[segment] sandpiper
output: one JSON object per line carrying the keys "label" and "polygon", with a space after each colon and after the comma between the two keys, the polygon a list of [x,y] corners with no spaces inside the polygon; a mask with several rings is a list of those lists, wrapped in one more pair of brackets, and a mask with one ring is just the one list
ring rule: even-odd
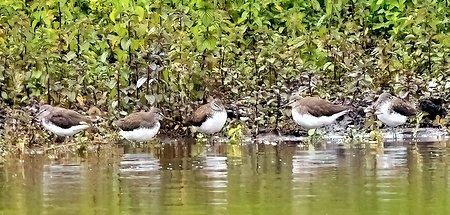
{"label": "sandpiper", "polygon": [[391,127],[396,127],[403,124],[407,121],[408,117],[416,114],[417,112],[414,106],[406,102],[401,99],[391,95],[390,93],[382,93],[377,100],[373,105],[373,109],[375,110],[375,114],[380,121],[387,125]]}
{"label": "sandpiper", "polygon": [[191,125],[196,129],[201,132],[207,134],[212,134],[220,131],[224,126],[226,122],[227,118],[227,113],[224,106],[221,101],[221,100],[216,98],[210,102],[201,106],[195,111],[190,120]]}
{"label": "sandpiper", "polygon": [[147,141],[153,138],[158,132],[160,128],[160,122],[164,117],[162,110],[158,108],[152,107],[149,112],[144,112],[144,111],[132,113],[125,117],[116,121],[115,124],[120,128],[119,134],[126,139],[130,141],[143,142]]}
{"label": "sandpiper", "polygon": [[37,115],[37,117],[45,128],[60,137],[64,137],[71,136],[84,130],[90,127],[90,124],[96,120],[94,120],[77,112],[72,110],[59,107],[55,107],[46,104],[41,106]]}
{"label": "sandpiper", "polygon": [[339,105],[334,104],[326,100],[316,97],[305,97],[303,98],[297,95],[292,95],[288,104],[288,105],[292,107],[292,116],[295,123],[305,128],[310,129],[318,128],[335,123],[336,119],[345,114],[349,111],[351,107]]}

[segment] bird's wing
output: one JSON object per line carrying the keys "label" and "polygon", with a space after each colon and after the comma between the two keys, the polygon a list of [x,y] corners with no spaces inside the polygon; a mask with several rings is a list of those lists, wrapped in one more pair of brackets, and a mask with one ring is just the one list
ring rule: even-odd
{"label": "bird's wing", "polygon": [[62,110],[57,110],[55,111],[49,115],[48,120],[57,126],[66,129],[71,127],[74,126],[85,124],[89,124],[90,121],[85,117],[77,112],[70,110],[60,111]]}
{"label": "bird's wing", "polygon": [[323,99],[314,97],[309,97],[309,99],[305,101],[302,105],[306,107],[307,111],[307,112],[316,117],[325,116],[330,116],[343,111],[350,109],[350,107],[341,105],[337,105]]}
{"label": "bird's wing", "polygon": [[416,108],[410,104],[398,98],[394,98],[392,102],[392,110],[396,112],[405,116],[411,116],[416,114],[417,112]]}
{"label": "bird's wing", "polygon": [[206,121],[206,120],[209,116],[211,112],[210,108],[210,104],[207,104],[200,106],[193,114],[190,120],[190,123],[195,126],[201,126],[202,123]]}
{"label": "bird's wing", "polygon": [[138,113],[133,113],[123,118],[116,121],[115,123],[121,130],[126,131],[130,131],[138,128],[142,128],[144,127],[146,128],[153,127],[156,122],[153,118],[151,114],[148,112],[136,112]]}

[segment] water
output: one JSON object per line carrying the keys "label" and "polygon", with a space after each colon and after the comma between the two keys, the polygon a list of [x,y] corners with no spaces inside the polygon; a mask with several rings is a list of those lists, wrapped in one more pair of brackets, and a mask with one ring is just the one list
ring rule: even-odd
{"label": "water", "polygon": [[450,214],[449,144],[445,142],[433,142],[414,144],[406,142],[385,143],[384,148],[371,146],[357,147],[329,144],[313,147],[291,142],[282,142],[270,145],[252,143],[241,146],[233,146],[222,144],[202,145],[178,142],[155,147],[150,145],[139,148],[128,146],[102,146],[82,157],[72,153],[24,155],[9,158],[0,168],[0,215],[7,214],[131,214],[135,215],[144,214],[277,214],[345,215],[360,214]]}

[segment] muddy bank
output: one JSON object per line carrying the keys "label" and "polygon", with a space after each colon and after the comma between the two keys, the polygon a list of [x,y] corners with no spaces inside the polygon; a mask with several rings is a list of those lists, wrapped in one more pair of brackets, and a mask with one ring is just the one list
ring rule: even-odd
{"label": "muddy bank", "polygon": [[[302,141],[307,135],[307,131],[294,123],[290,115],[290,109],[280,105],[287,102],[286,98],[279,101],[269,101],[261,100],[259,105],[253,107],[248,100],[243,99],[232,102],[228,98],[226,101],[229,119],[224,130],[218,135],[221,142],[226,142],[228,129],[235,127],[239,124],[243,126],[244,141],[260,140],[265,141]],[[11,107],[1,103],[0,120],[0,145],[11,145],[23,148],[43,145],[54,141],[54,136],[43,130],[40,124],[34,117],[36,108],[32,106],[17,106]],[[334,100],[335,103],[343,103],[357,108],[340,118],[335,124],[319,129],[320,133],[325,134],[324,139],[329,140],[349,138],[370,140],[370,131],[379,126],[384,129],[384,125],[369,126],[374,123],[374,117],[366,114],[363,108],[370,105],[368,100],[343,101]],[[176,139],[195,136],[185,120],[199,103],[193,103],[182,109],[177,106],[167,107],[161,107],[169,119],[163,121],[159,137],[165,140]],[[108,143],[120,140],[117,134],[117,130],[111,123],[122,115],[112,113],[102,110],[102,119],[91,129],[80,135],[81,141],[93,143]],[[423,139],[446,136],[446,131],[433,128],[432,120],[425,117],[419,126],[431,128],[421,128],[417,136]],[[416,126],[412,119],[401,129],[397,129],[397,138],[412,138],[412,128]],[[393,135],[390,129],[383,133],[385,139],[391,139]],[[76,110],[85,114],[89,107],[82,107]]]}

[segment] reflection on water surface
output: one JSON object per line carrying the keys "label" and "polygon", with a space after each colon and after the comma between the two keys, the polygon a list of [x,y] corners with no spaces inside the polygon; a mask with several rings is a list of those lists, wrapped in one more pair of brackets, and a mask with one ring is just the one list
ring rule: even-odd
{"label": "reflection on water surface", "polygon": [[449,161],[449,148],[447,142],[421,143],[416,145],[408,143],[385,143],[385,148],[346,147],[335,144],[330,144],[314,147],[301,146],[293,142],[283,142],[275,145],[253,144],[234,146],[223,144],[202,145],[178,142],[157,147],[150,145],[140,148],[129,146],[101,146],[99,150],[89,153],[82,158],[70,153],[59,154],[50,160],[48,155],[24,155],[19,158],[10,158],[0,168],[0,214],[205,214],[371,214],[450,214]]}

